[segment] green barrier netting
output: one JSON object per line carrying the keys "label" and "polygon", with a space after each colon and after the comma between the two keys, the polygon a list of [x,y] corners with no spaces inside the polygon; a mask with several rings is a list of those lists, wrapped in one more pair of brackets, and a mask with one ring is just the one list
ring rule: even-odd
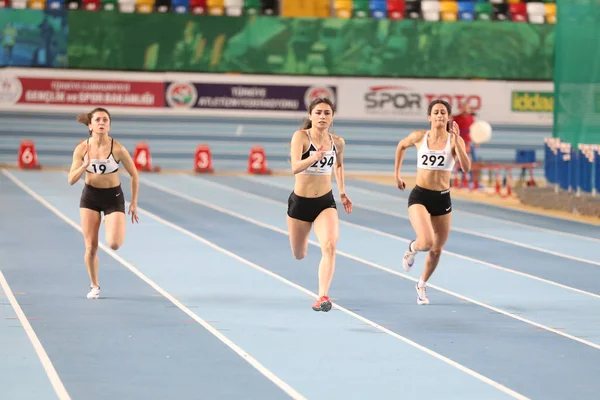
{"label": "green barrier netting", "polygon": [[434,78],[473,78],[531,80],[552,80],[553,26],[506,22],[477,21],[435,22],[384,19],[286,18],[265,16],[227,17],[169,14],[127,14],[107,12],[70,11],[69,16],[69,65],[73,68],[131,70],[265,74],[411,77]]}
{"label": "green barrier netting", "polygon": [[557,23],[555,31],[555,44],[556,42],[554,77],[554,137],[559,138],[564,142],[568,142],[575,146],[580,143],[589,144],[600,144],[600,33],[600,2],[593,0],[561,0],[557,6]]}

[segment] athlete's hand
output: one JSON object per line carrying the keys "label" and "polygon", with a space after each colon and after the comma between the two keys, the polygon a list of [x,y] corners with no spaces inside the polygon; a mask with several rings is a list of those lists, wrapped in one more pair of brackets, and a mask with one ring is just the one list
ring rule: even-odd
{"label": "athlete's hand", "polygon": [[404,190],[406,187],[406,183],[401,178],[397,176],[396,178],[396,182],[398,187],[400,190]]}
{"label": "athlete's hand", "polygon": [[454,120],[449,133],[450,135],[451,146],[452,144],[453,148],[456,144],[457,137],[460,135],[460,131],[459,126]]}
{"label": "athlete's hand", "polygon": [[325,153],[325,152],[323,149],[323,147],[321,147],[313,154],[314,160],[315,161],[319,161],[324,157]]}
{"label": "athlete's hand", "polygon": [[86,152],[85,152],[82,165],[84,169],[85,169],[89,166],[91,158],[90,153],[90,146],[88,142],[87,147]]}
{"label": "athlete's hand", "polygon": [[340,195],[341,201],[344,207],[345,211],[349,214],[351,214],[352,210],[352,203],[346,193],[341,193]]}
{"label": "athlete's hand", "polygon": [[128,214],[132,216],[131,217],[132,223],[139,223],[139,219],[137,213],[137,204],[133,203],[130,203]]}

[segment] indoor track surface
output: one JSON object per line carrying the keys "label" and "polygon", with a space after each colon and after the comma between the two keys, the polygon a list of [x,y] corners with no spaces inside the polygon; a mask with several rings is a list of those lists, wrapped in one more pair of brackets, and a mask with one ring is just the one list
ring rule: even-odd
{"label": "indoor track surface", "polygon": [[[440,263],[428,286],[430,305],[418,306],[414,287],[422,271],[425,254],[420,252],[411,273],[402,269],[402,257],[414,233],[407,216],[407,195],[392,186],[348,179],[345,188],[355,207],[351,215],[345,213],[337,195],[340,226],[336,270],[330,293],[335,307],[327,314],[310,309],[316,295],[320,249],[313,234],[305,260],[292,258],[286,224],[287,200],[293,186],[293,176],[146,174],[140,175],[139,224],[128,223],[125,243],[115,252],[107,246],[102,225],[99,250],[101,299],[88,301],[89,281],[83,260],[84,246],[78,207],[84,181],[68,186],[66,172],[9,170],[0,172],[0,399],[36,400],[55,399],[99,400],[174,399],[458,399],[462,400],[527,399],[554,400],[599,398],[600,385],[600,226],[453,199],[453,228]],[[130,197],[130,181],[126,173],[120,176],[127,201]]]}

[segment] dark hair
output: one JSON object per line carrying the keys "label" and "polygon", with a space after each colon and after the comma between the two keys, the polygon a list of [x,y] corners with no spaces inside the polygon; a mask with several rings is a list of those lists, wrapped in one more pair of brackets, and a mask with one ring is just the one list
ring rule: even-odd
{"label": "dark hair", "polygon": [[[428,108],[427,115],[430,116],[433,108],[436,104],[441,104],[445,107],[448,114],[450,116],[452,112],[450,104],[446,101],[437,99],[438,100],[434,100],[429,104]],[[446,130],[450,132],[450,127],[451,125],[449,121],[446,126]]]}
{"label": "dark hair", "polygon": [[[97,107],[90,112],[88,113],[83,113],[78,115],[77,117],[77,121],[87,126],[90,124],[93,116],[96,112],[104,112],[108,115],[109,121],[113,120],[108,110],[104,109],[106,108]],[[90,128],[89,132],[90,136],[92,134],[92,130]]]}
{"label": "dark hair", "polygon": [[452,112],[450,104],[446,101],[437,99],[438,100],[434,100],[429,104],[427,114],[428,116],[431,115],[432,110],[435,105],[438,104],[443,104],[446,109],[448,114],[450,115]]}
{"label": "dark hair", "polygon": [[[308,108],[309,117],[316,105],[322,104],[324,103],[329,105],[332,109],[332,113],[335,114],[335,108],[333,102],[328,98],[315,98],[310,104]],[[305,118],[301,129],[308,129],[312,127],[312,122],[309,118]]]}

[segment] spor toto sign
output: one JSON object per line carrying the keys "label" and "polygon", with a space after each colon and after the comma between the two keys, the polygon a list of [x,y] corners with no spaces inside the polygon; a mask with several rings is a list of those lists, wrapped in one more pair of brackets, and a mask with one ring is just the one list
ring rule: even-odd
{"label": "spor toto sign", "polygon": [[430,94],[426,93],[422,96],[424,96],[426,100],[426,106],[435,99],[444,100],[448,102],[451,106],[454,113],[458,108],[458,107],[466,102],[470,106],[473,111],[477,111],[481,109],[482,104],[482,100],[479,95],[471,94]]}
{"label": "spor toto sign", "polygon": [[421,114],[425,111],[429,103],[435,99],[445,100],[450,104],[454,111],[465,102],[475,111],[481,110],[482,102],[481,96],[475,94],[461,93],[436,93],[415,91],[408,87],[395,85],[393,86],[375,86],[369,87],[369,91],[364,94],[365,109],[370,113],[376,113]]}

